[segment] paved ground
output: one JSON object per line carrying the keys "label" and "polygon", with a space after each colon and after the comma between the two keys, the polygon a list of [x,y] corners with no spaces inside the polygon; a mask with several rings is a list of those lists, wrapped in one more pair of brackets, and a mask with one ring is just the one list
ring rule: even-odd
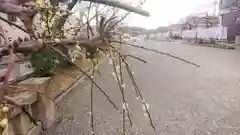
{"label": "paved ground", "polygon": [[[156,124],[157,129],[156,133],[152,133],[150,128],[148,119],[143,114],[141,102],[135,98],[135,94],[132,89],[128,78],[126,77],[126,92],[134,124],[129,134],[136,135],[240,135],[240,76],[239,72],[240,66],[240,51],[226,50],[211,48],[192,46],[179,43],[149,41],[144,46],[157,49],[162,51],[167,52],[194,62],[202,66],[198,68],[171,58],[154,53],[144,51],[140,51],[136,49],[130,49],[133,54],[136,54],[147,60],[149,64],[143,64],[134,60],[132,62],[135,73],[136,73],[137,81],[146,100],[150,104],[150,108],[154,123]],[[44,134],[53,135],[89,135],[90,126],[88,126],[89,120],[89,83],[86,82],[73,90],[60,105],[64,113],[64,117],[63,121]],[[94,112],[96,120],[95,122],[97,135],[120,135],[121,125],[120,116],[108,103],[99,91],[95,90],[95,97]],[[102,79],[98,79],[99,83],[112,98],[121,109],[122,106],[119,91],[115,84],[111,75],[112,69],[104,64],[101,68],[105,77]]]}

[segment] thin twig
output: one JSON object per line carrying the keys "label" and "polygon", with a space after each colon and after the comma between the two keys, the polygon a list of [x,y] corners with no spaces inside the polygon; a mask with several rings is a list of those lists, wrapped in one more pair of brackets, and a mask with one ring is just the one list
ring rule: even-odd
{"label": "thin twig", "polygon": [[[122,111],[122,122],[123,120],[122,125],[122,131],[123,135],[127,134],[126,133],[126,127],[125,122],[126,124],[125,120],[126,122],[125,118],[126,120],[125,115],[126,111],[125,113],[126,110],[124,109],[127,109],[127,103],[126,103],[124,94],[122,88],[122,84],[120,82],[117,71],[116,72],[116,67],[115,63],[113,59],[111,59],[111,60],[113,64],[114,71],[116,76],[117,82],[121,93],[123,102]],[[111,53],[109,53],[110,55],[110,59],[111,57]]]}
{"label": "thin twig", "polygon": [[6,19],[1,16],[0,17],[1,21],[2,20],[10,25],[12,25],[23,31],[28,34],[29,32],[24,29],[18,25]]}
{"label": "thin twig", "polygon": [[[121,65],[119,65],[120,67],[119,67],[120,77],[118,77],[118,75],[119,73],[118,73],[115,61],[111,58],[111,60],[113,64],[114,71],[116,76],[117,81],[122,97],[123,102],[125,109],[123,107],[123,117],[125,112],[126,113],[127,113],[130,123],[131,127],[132,125],[132,121],[129,113],[130,113],[128,108],[127,106],[127,102],[125,98],[124,90],[123,85],[124,85],[123,82],[122,73],[121,69]],[[123,128],[125,124],[125,116],[123,120],[124,121]],[[111,55],[111,53],[109,53],[110,55],[110,57],[115,57]]]}
{"label": "thin twig", "polygon": [[130,69],[128,64],[118,51],[112,46],[111,47],[113,48],[114,52],[116,52],[120,58],[121,58],[125,65],[125,67],[129,75],[134,87],[135,92],[136,90],[137,97],[138,95],[141,99],[146,112],[149,118],[151,127],[152,127],[153,131],[157,130],[156,129],[154,125],[149,111],[145,101],[136,82],[131,70],[132,69]]}
{"label": "thin twig", "polygon": [[164,55],[169,56],[176,59],[192,65],[197,67],[201,67],[200,66],[194,63],[179,57],[175,56],[171,54],[159,51],[154,49],[146,48],[145,47],[132,44],[125,42],[113,41],[113,40],[110,42],[121,43],[134,47],[149,51],[150,51]]}
{"label": "thin twig", "polygon": [[59,54],[63,57],[70,63],[77,68],[85,75],[86,75],[88,79],[94,83],[94,84],[98,89],[107,99],[113,106],[118,112],[118,109],[116,105],[114,103],[110,98],[103,90],[90,75],[87,74],[89,73],[87,73],[80,67],[74,63],[64,54],[55,48],[50,45],[47,46],[55,52]]}
{"label": "thin twig", "polygon": [[[124,84],[123,79],[123,75],[122,66],[122,62],[120,61],[122,61],[120,57],[118,57],[119,59],[118,58],[119,62],[119,69],[120,75],[120,79],[122,86]],[[129,120],[131,128],[133,124],[133,123],[131,119],[130,112],[128,107],[128,105],[126,109],[127,111],[128,118]],[[124,96],[124,88],[122,88],[122,92]]]}
{"label": "thin twig", "polygon": [[[93,108],[93,98],[94,100],[93,95],[93,90],[94,84],[95,83],[91,82],[90,95],[90,119],[91,123],[92,135],[94,135],[95,134],[94,123]],[[92,76],[94,76],[94,71],[95,65],[93,62]]]}
{"label": "thin twig", "polygon": [[147,61],[143,59],[136,56],[131,55],[127,54],[126,55],[124,54],[120,54],[124,57],[125,56],[126,57],[130,57],[140,61],[144,63],[147,63]]}

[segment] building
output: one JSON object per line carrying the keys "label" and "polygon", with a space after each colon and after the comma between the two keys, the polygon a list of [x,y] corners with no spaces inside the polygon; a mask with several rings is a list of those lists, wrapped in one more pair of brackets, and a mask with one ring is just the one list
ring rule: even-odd
{"label": "building", "polygon": [[187,17],[185,21],[182,24],[182,29],[185,30],[189,30],[197,28],[208,28],[215,27],[219,26],[220,22],[219,17],[217,16],[210,16],[207,14],[203,15],[205,16],[191,16]]}
{"label": "building", "polygon": [[227,39],[230,41],[234,41],[236,40],[236,36],[240,36],[240,9],[239,4],[240,6],[240,0],[220,0],[219,3],[219,11],[221,20],[221,24],[222,26],[227,27]]}
{"label": "building", "polygon": [[135,36],[148,33],[148,30],[145,29],[140,27],[126,26],[120,26],[118,27],[119,31],[123,31],[121,32],[132,34],[130,35]]}

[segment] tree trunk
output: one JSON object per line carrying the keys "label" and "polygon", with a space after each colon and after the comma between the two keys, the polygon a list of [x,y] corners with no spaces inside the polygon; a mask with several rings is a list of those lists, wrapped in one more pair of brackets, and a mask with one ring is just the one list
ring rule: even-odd
{"label": "tree trunk", "polygon": [[[67,15],[61,16],[63,17],[58,17],[56,20],[54,25],[53,26],[52,33],[52,37],[54,37],[59,36],[57,35],[61,33],[61,36],[64,36],[63,34],[65,33],[63,31],[62,33],[62,28],[64,25],[69,15],[68,13]],[[72,2],[70,3],[68,3],[68,5],[67,9],[70,11],[71,11],[78,1],[79,0],[72,0]]]}

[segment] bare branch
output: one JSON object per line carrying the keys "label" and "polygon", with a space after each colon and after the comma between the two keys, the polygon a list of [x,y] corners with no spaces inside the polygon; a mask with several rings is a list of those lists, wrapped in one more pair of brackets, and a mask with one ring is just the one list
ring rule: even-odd
{"label": "bare branch", "polygon": [[[92,131],[92,135],[94,135],[95,134],[94,123],[93,108],[93,99],[94,101],[93,94],[93,90],[94,84],[92,80],[91,84],[90,93],[90,114],[89,112],[90,116],[91,126]],[[92,76],[94,76],[94,74],[95,72],[94,73],[95,69],[94,71],[95,65],[93,62]]]}
{"label": "bare branch", "polygon": [[132,12],[148,17],[150,15],[149,12],[146,11],[142,9],[133,7],[124,3],[120,2],[121,1],[111,0],[82,0],[85,1],[89,1],[95,3],[103,4],[106,5],[120,8],[130,12]]}
{"label": "bare branch", "polygon": [[25,32],[26,33],[30,33],[18,25],[6,19],[1,16],[0,17],[1,21],[2,20],[10,25],[12,25],[21,30]]}
{"label": "bare branch", "polygon": [[152,126],[153,131],[157,130],[156,129],[154,125],[149,111],[144,98],[143,97],[137,84],[135,79],[129,66],[129,65],[121,55],[115,48],[116,47],[111,46],[111,48],[112,48],[114,52],[116,52],[121,59],[125,65],[125,67],[133,84],[134,88],[135,92],[136,90],[136,95],[140,97],[142,101],[142,103],[144,107],[148,117],[149,117],[151,128]]}
{"label": "bare branch", "polygon": [[[122,74],[121,66],[119,63],[119,71],[118,73],[116,63],[112,58],[111,60],[113,64],[113,68],[116,76],[117,81],[120,91],[120,92],[122,96],[122,100],[124,105],[123,106],[123,115],[122,113],[123,117],[123,131],[125,131],[125,113],[127,113],[130,123],[131,127],[132,125],[132,121],[131,119],[129,110],[127,106],[127,102],[125,98],[124,89],[123,79]],[[111,52],[109,53],[111,58],[112,57],[113,57],[115,56],[111,56],[114,54],[111,55]],[[120,76],[120,77],[118,76],[119,74]],[[120,61],[119,62],[120,64]]]}
{"label": "bare branch", "polygon": [[113,40],[110,42],[121,43],[134,47],[149,51],[157,53],[164,55],[169,56],[176,59],[195,66],[197,67],[201,67],[200,66],[194,63],[179,57],[175,56],[171,54],[159,51],[154,49],[146,48],[145,47],[132,44],[126,42],[114,41]]}
{"label": "bare branch", "polygon": [[139,57],[127,54],[126,55],[124,54],[120,54],[124,57],[130,57],[140,61],[144,63],[147,63],[147,61],[142,59],[143,58],[139,58]]}
{"label": "bare branch", "polygon": [[118,112],[118,109],[116,105],[114,103],[110,98],[103,90],[96,82],[93,78],[92,76],[88,75],[88,73],[87,73],[80,67],[74,63],[64,54],[59,51],[55,48],[51,46],[47,46],[50,48],[55,52],[59,54],[63,57],[70,63],[77,68],[86,76],[87,76],[87,77],[90,81],[94,83],[94,84],[98,89],[107,99],[113,106]]}

